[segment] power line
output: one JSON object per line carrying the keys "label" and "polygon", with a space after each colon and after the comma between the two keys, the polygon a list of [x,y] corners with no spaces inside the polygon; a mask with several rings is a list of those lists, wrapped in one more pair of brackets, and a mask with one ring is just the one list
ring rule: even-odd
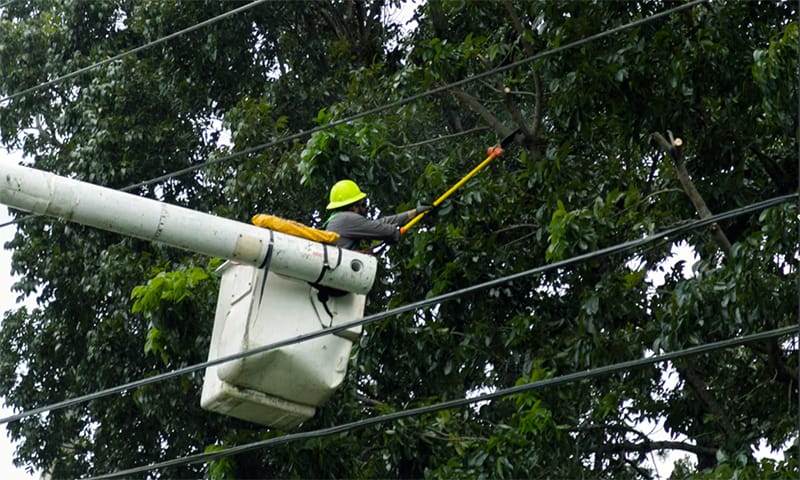
{"label": "power line", "polygon": [[[175,176],[182,175],[218,163],[236,158],[251,153],[307,136],[317,132],[389,110],[395,109],[417,100],[455,88],[535,61],[557,53],[578,47],[624,30],[644,24],[710,0],[693,0],[693,1],[623,25],[528,57],[518,61],[477,74],[465,78],[461,80],[422,92],[385,105],[364,111],[348,117],[264,144],[252,147],[232,155],[200,164],[177,171]],[[137,184],[137,186],[141,186],[172,178],[169,174]]]}
{"label": "power line", "polygon": [[447,409],[457,408],[497,399],[508,396],[595,378],[616,373],[625,372],[651,365],[697,355],[746,344],[800,333],[800,328],[793,325],[758,333],[705,344],[655,356],[634,360],[626,361],[597,368],[524,384],[469,398],[462,398],[427,406],[410,409],[335,426],[311,431],[294,433],[208,453],[197,454],[158,463],[100,475],[89,479],[94,480],[116,478],[149,471],[161,468],[181,466],[206,462],[217,458],[234,455],[266,447],[289,443],[295,441],[322,437],[401,419],[423,415]]}
{"label": "power line", "polygon": [[[406,98],[405,103],[469,83],[476,80],[509,70],[547,56],[580,46],[627,29],[640,25],[694,6],[701,3],[705,3],[710,0],[694,0],[687,3],[617,27],[599,33],[571,43],[566,44],[507,65],[463,79],[459,81]],[[0,99],[0,104],[31,92],[79,75],[88,71],[172,39],[178,36],[198,29],[267,1],[268,0],[256,0],[256,1],[162,38],[131,50],[57,78],[15,93],[7,97]],[[371,115],[374,111],[370,110],[363,115]]]}
{"label": "power line", "polygon": [[[266,143],[248,148],[232,154],[203,162],[163,175],[125,187],[120,191],[131,191],[137,188],[153,184],[174,178],[221,163],[226,162],[281,144],[306,137],[318,132],[344,124],[353,122],[362,118],[400,107],[420,99],[452,89],[532,62],[548,56],[578,47],[624,30],[644,24],[710,0],[694,0],[688,3],[658,13],[599,33],[528,57],[515,62],[480,73],[449,84],[422,92],[385,105],[364,111],[354,115],[303,131]],[[25,217],[0,224],[0,228],[12,225],[35,216],[30,215]]]}
{"label": "power line", "polygon": [[774,198],[702,219],[636,240],[625,242],[543,266],[534,268],[454,291],[367,316],[363,318],[265,345],[245,351],[159,374],[103,390],[0,418],[0,425],[38,414],[65,408],[161,381],[192,373],[213,366],[258,354],[278,348],[302,342],[352,328],[368,325],[382,319],[442,303],[473,293],[536,274],[567,267],[600,257],[628,251],[647,244],[666,240],[692,230],[741,215],[758,211],[796,199],[797,193]]}
{"label": "power line", "polygon": [[59,83],[65,80],[73,78],[94,69],[160,44],[182,35],[189,33],[251,8],[268,0],[255,0],[255,1],[189,27],[161,38],[119,54],[104,60],[40,84],[12,94],[4,98],[0,99],[0,104],[23,96],[33,91]]}

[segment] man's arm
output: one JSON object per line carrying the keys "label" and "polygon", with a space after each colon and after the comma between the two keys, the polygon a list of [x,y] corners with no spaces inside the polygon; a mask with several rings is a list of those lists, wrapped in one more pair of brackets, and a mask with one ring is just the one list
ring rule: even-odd
{"label": "man's arm", "polygon": [[402,213],[378,218],[377,220],[382,222],[387,223],[394,225],[403,226],[412,219],[418,214],[431,209],[430,206],[425,205],[414,209],[412,209]]}
{"label": "man's arm", "polygon": [[[383,219],[375,220],[371,220],[352,212],[344,212],[335,216],[328,225],[327,230],[333,231],[346,238],[354,240],[383,240],[389,242],[397,242],[400,237],[398,225],[404,222],[401,218],[398,223],[387,222]],[[406,216],[406,214],[401,214],[394,216],[384,218],[391,219],[391,217],[399,217]]]}

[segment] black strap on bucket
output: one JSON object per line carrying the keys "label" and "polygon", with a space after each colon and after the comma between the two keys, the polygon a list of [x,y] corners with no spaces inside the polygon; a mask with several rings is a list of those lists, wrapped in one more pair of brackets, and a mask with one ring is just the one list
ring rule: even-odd
{"label": "black strap on bucket", "polygon": [[324,277],[327,271],[333,271],[341,265],[343,253],[341,247],[337,246],[338,256],[336,263],[332,268],[330,264],[328,252],[328,246],[323,244],[323,265],[319,275],[314,282],[309,282],[309,284],[317,290],[317,297],[328,315],[333,319],[333,315],[327,303],[331,297],[340,297],[345,295],[349,292],[325,286],[319,283]]}
{"label": "black strap on bucket", "polygon": [[262,264],[259,268],[264,270],[264,275],[258,299],[259,309],[260,311],[262,299],[263,300],[265,288],[267,280],[267,276],[272,257],[273,252],[274,240],[274,234],[272,230],[269,230],[270,234],[270,239],[266,256]]}

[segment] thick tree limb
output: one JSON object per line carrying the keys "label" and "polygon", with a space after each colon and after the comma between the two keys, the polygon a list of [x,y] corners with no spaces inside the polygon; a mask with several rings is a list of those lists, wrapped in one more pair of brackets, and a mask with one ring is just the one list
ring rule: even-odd
{"label": "thick tree limb", "polygon": [[462,89],[458,88],[453,88],[451,91],[464,103],[477,114],[494,130],[502,137],[505,137],[513,131],[504,125],[494,114],[487,109],[474,97]]}
{"label": "thick tree limb", "polygon": [[619,451],[642,452],[649,452],[665,450],[679,450],[698,455],[716,455],[717,449],[710,447],[705,447],[683,442],[671,441],[650,441],[648,440],[640,443],[624,442],[611,444],[598,448],[599,451]]}
{"label": "thick tree limb", "polygon": [[752,144],[749,147],[750,150],[759,161],[762,167],[771,179],[778,187],[778,191],[782,194],[787,194],[793,191],[795,187],[791,180],[791,176],[771,157],[763,153],[758,145]]}
{"label": "thick tree limb", "polygon": [[[512,117],[516,125],[519,126],[520,130],[525,138],[532,138],[532,134],[528,129],[523,116],[509,88],[505,87],[501,80],[498,78],[496,85],[497,90],[504,93],[504,102]],[[485,65],[490,66],[488,61],[486,61],[483,57],[479,55],[479,58]]]}
{"label": "thick tree limb", "polygon": [[[531,126],[528,125],[510,89],[506,87],[498,79],[497,86],[498,90],[504,92],[504,100],[514,122],[522,133],[524,143],[529,149],[537,146],[536,138],[542,115],[542,93],[541,82],[537,74],[533,72],[535,95],[533,121]],[[477,99],[461,89],[453,89],[453,93],[472,110],[477,113],[502,136],[508,135],[511,130],[504,128],[498,128],[499,122]],[[524,40],[525,28],[513,5],[508,0],[504,0],[503,4],[525,51],[529,55],[533,55],[533,46]],[[479,59],[484,63],[488,64],[484,58],[479,55]]]}
{"label": "thick tree limb", "polygon": [[678,371],[696,393],[703,403],[716,418],[723,431],[729,436],[734,436],[736,432],[723,408],[708,387],[701,375],[691,366],[685,366],[681,367],[676,367]]}
{"label": "thick tree limb", "polygon": [[[675,165],[679,180],[682,186],[684,191],[694,206],[700,218],[702,219],[710,217],[712,214],[699,192],[696,188],[686,168],[680,149],[680,139],[676,139],[675,142],[668,142],[661,134],[657,132],[651,135],[656,141],[661,149],[665,151],[670,157]],[[711,224],[710,231],[714,241],[727,258],[731,256],[731,244],[727,237],[717,223]]]}
{"label": "thick tree limb", "polygon": [[[511,1],[512,0],[503,0],[503,5],[511,21],[511,24],[519,37],[523,37],[524,29],[522,22],[520,18],[517,14],[516,9]],[[530,56],[530,52],[528,52]]]}
{"label": "thick tree limb", "polygon": [[366,4],[360,0],[349,0],[343,3],[344,12],[339,16],[334,9],[321,4],[317,11],[320,15],[336,34],[338,38],[347,41],[351,51],[356,58],[363,62],[367,61],[370,55],[370,50],[369,40],[374,36],[373,32],[380,19],[380,12],[384,3],[382,0]]}
{"label": "thick tree limb", "polygon": [[[528,145],[532,145],[537,137],[542,115],[542,91],[540,78],[534,70],[532,74],[534,85],[535,98],[533,119],[530,129],[527,129],[524,122],[518,122],[518,125],[522,130]],[[530,57],[534,55],[535,51],[533,47],[529,42],[525,40],[525,28],[511,0],[504,0],[503,4],[520,41],[525,54]],[[507,96],[511,92],[506,92]]]}
{"label": "thick tree limb", "polygon": [[510,90],[511,89],[504,89],[505,103],[511,114],[512,118],[523,134],[525,138],[533,138],[533,132],[530,131],[526,125],[525,120]]}
{"label": "thick tree limb", "polygon": [[788,365],[783,355],[783,351],[777,339],[772,339],[761,343],[756,343],[751,346],[752,350],[766,354],[767,357],[766,362],[775,373],[775,380],[788,385],[798,384],[798,374],[796,370]]}

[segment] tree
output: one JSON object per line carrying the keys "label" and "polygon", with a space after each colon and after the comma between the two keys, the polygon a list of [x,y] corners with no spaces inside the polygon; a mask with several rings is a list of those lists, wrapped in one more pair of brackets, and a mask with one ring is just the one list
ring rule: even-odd
{"label": "tree", "polygon": [[[417,29],[406,38],[384,15],[384,2],[276,3],[259,7],[47,89],[38,90],[0,107],[2,142],[23,149],[34,166],[116,187],[240,152],[517,62],[516,66],[380,113],[318,131],[309,137],[218,163],[207,169],[138,188],[136,193],[245,221],[258,210],[319,225],[328,186],[342,177],[355,178],[382,212],[437,197],[480,160],[486,148],[519,127],[516,144],[383,257],[381,276],[368,301],[374,312],[652,234],[693,219],[797,191],[797,60],[796,6],[778,2],[703,3],[552,54],[554,49],[677,6],[666,2],[459,2],[436,0],[416,9]],[[371,325],[356,350],[346,384],[302,429],[314,429],[399,410],[784,326],[796,323],[797,207],[788,203],[686,236],[520,280]],[[779,339],[517,396],[473,408],[446,411],[336,436],[237,455],[208,466],[209,475],[239,477],[575,477],[652,478],[648,455],[675,449],[696,456],[676,467],[676,475],[789,475],[797,470],[796,441],[798,378],[790,363],[797,344]],[[23,410],[205,359],[217,281],[212,260],[51,219],[20,222],[13,248],[20,295],[36,295],[39,308],[8,313],[0,330],[0,391],[9,403]],[[13,423],[9,430],[23,442],[17,458],[62,477],[101,473],[282,434],[199,410],[200,374]],[[9,3],[1,20],[0,92],[10,93],[144,43],[228,10],[226,2],[26,2]],[[658,287],[652,278],[682,239],[700,256],[689,279],[673,268]],[[751,450],[762,439],[785,454],[784,462],[755,461]],[[640,429],[641,422],[664,418],[671,440],[659,441]],[[164,477],[198,475],[203,466],[163,470]],[[667,368],[677,371],[678,385],[666,384]]]}

